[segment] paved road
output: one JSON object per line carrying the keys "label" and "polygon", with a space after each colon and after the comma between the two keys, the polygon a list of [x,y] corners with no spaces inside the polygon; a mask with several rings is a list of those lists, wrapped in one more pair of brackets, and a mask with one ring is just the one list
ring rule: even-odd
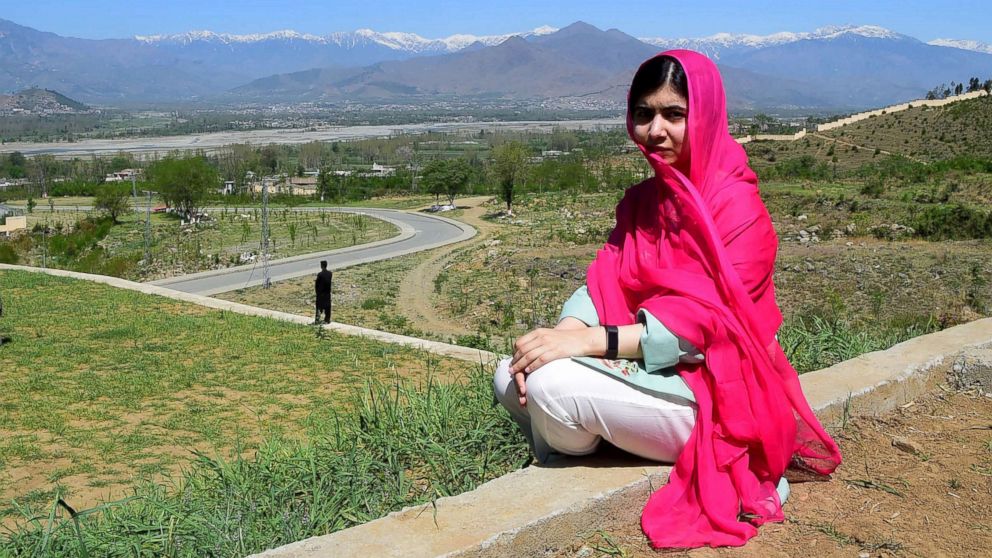
{"label": "paved road", "polygon": [[[386,209],[333,209],[337,211],[345,211],[364,214],[390,222],[400,228],[400,234],[392,239],[341,249],[270,261],[270,278],[275,281],[315,274],[319,269],[319,261],[327,259],[331,270],[412,253],[472,238],[478,232],[472,227],[446,218]],[[263,272],[261,262],[254,264],[160,280],[150,283],[178,290],[208,296],[224,292],[262,284]],[[322,209],[310,208],[305,210],[318,211]]]}

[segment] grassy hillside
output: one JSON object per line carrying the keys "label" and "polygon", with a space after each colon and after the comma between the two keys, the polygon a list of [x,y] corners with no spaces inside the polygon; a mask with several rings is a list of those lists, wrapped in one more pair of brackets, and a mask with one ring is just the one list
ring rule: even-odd
{"label": "grassy hillside", "polygon": [[992,97],[986,96],[957,102],[941,107],[915,107],[904,111],[887,114],[825,132],[824,136],[864,147],[870,150],[879,149],[928,162],[964,155],[988,158],[992,157]]}
{"label": "grassy hillside", "polygon": [[0,533],[0,556],[82,556],[75,530],[57,499],[80,511],[134,493],[135,498],[111,506],[112,512],[82,517],[82,538],[92,556],[144,555],[167,556],[238,556],[372,519],[399,507],[471,488],[522,463],[527,452],[501,409],[492,407],[491,381],[472,366],[411,349],[327,333],[318,335],[308,327],[219,311],[88,282],[23,272],[1,271],[0,286],[5,306],[0,331],[13,340],[0,346],[0,516],[13,533]]}
{"label": "grassy hillside", "polygon": [[822,133],[812,132],[804,139],[793,142],[761,141],[745,144],[754,168],[759,171],[789,161],[809,156],[815,164],[824,164],[831,175],[835,171],[840,175],[891,156],[902,156],[914,161],[928,163],[966,155],[975,158],[992,158],[992,142],[989,130],[992,130],[992,97],[986,96],[954,103],[941,107],[916,107],[903,111],[885,114]]}

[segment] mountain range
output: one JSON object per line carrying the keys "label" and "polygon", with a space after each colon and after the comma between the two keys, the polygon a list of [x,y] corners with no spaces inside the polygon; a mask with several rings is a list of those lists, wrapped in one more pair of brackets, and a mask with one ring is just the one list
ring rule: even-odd
{"label": "mountain range", "polygon": [[456,35],[442,39],[427,39],[411,33],[379,33],[368,29],[318,36],[285,31],[256,35],[235,35],[198,31],[176,35],[97,40],[63,37],[0,19],[0,93],[32,86],[53,89],[90,104],[123,106],[194,100],[221,103],[258,102],[364,102],[415,103],[440,100],[487,101],[569,100],[575,107],[622,107],[628,81],[638,63],[663,48],[691,48],[708,54],[722,67],[731,110],[805,109],[842,110],[872,107],[920,97],[937,84],[992,76],[992,47],[975,42],[938,39],[927,43],[877,26],[826,27],[810,33],[779,33],[767,36],[719,34],[699,39],[636,38],[616,29],[602,30],[580,21],[561,29],[542,27],[529,32],[494,36]]}

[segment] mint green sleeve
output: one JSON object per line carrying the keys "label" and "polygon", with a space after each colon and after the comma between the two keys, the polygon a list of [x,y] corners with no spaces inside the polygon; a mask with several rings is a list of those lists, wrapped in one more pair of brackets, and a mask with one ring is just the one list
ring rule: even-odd
{"label": "mint green sleeve", "polygon": [[641,308],[638,313],[638,321],[645,326],[640,339],[645,368],[648,372],[652,372],[673,366],[679,362],[680,356],[684,353],[680,352],[678,338],[650,313]]}
{"label": "mint green sleeve", "polygon": [[648,372],[652,372],[673,366],[679,362],[701,362],[704,358],[702,354],[688,342],[679,338],[649,312],[642,308],[638,313],[638,321],[645,326],[640,339],[645,368]]}
{"label": "mint green sleeve", "polygon": [[791,492],[789,483],[785,477],[781,477],[776,489],[780,500],[780,504],[783,505],[786,503]]}
{"label": "mint green sleeve", "polygon": [[598,314],[592,301],[588,293],[588,288],[584,285],[577,289],[569,299],[564,303],[558,322],[567,317],[572,317],[580,320],[590,327],[595,327],[599,326]]}

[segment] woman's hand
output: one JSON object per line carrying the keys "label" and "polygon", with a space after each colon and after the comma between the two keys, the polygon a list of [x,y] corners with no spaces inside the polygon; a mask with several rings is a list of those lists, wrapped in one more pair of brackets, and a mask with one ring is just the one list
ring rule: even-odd
{"label": "woman's hand", "polygon": [[552,329],[540,328],[530,332],[519,338],[514,345],[514,352],[509,370],[514,379],[522,407],[526,405],[526,376],[534,372],[544,365],[553,360],[575,356],[583,356],[591,354],[594,349],[591,337],[602,328],[591,328],[584,325],[580,328],[569,327],[566,323],[565,327]]}

